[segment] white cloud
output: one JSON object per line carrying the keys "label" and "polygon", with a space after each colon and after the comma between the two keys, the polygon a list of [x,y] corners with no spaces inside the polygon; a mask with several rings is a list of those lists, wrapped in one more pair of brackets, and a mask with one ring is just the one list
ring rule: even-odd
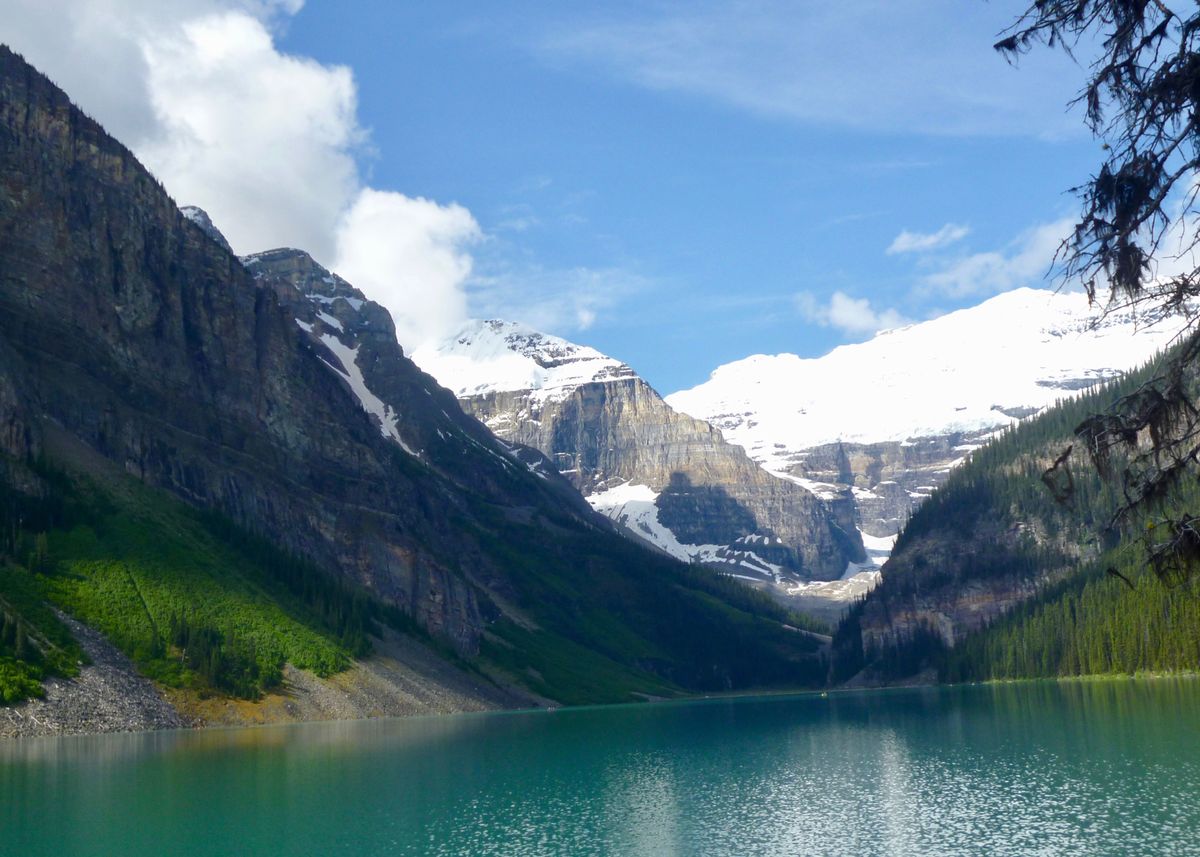
{"label": "white cloud", "polygon": [[409,351],[445,335],[467,316],[467,296],[464,287],[472,268],[472,259],[465,248],[480,238],[480,228],[468,210],[458,205],[443,206],[422,198],[411,198],[398,193],[365,189],[338,223],[335,268],[339,274],[389,309],[396,323],[399,342]]}
{"label": "white cloud", "polygon": [[147,63],[142,46],[162,38],[177,38],[184,22],[223,12],[240,12],[271,26],[283,16],[297,12],[303,3],[298,0],[5,0],[0,38],[64,88],[81,108],[102,122],[111,133],[136,150],[139,144],[157,131],[157,119],[150,101]]}
{"label": "white cloud", "polygon": [[302,247],[390,309],[406,347],[467,317],[464,283],[472,268],[467,246],[479,236],[479,227],[466,209],[366,187],[356,161],[367,139],[356,118],[356,87],[350,69],[280,52],[272,32],[302,7],[302,0],[7,0],[0,37],[58,83],[84,109],[133,150],[180,203],[203,206],[239,254],[281,246]]}
{"label": "white cloud", "polygon": [[969,234],[970,230],[968,226],[948,223],[936,232],[932,233],[922,233],[903,230],[899,233],[886,250],[887,254],[891,255],[916,252],[926,252],[942,248],[961,240]]}
{"label": "white cloud", "polygon": [[838,329],[848,336],[859,337],[902,326],[910,322],[895,309],[875,310],[867,298],[853,298],[840,291],[835,291],[825,303],[809,292],[801,292],[795,296],[795,304],[800,313],[808,320],[822,326]]}
{"label": "white cloud", "polygon": [[862,129],[944,134],[1082,134],[1079,117],[1064,115],[1064,106],[1073,96],[1081,78],[1078,68],[1061,52],[1041,51],[1023,59],[1018,73],[991,49],[997,33],[1013,22],[1014,10],[993,4],[940,0],[904,4],[891,0],[859,0],[853,3],[797,3],[792,0],[699,0],[688,4],[645,4],[621,9],[620,15],[588,12],[565,15],[561,25],[534,38],[533,50],[554,64],[587,65],[646,88],[691,94],[764,116]]}
{"label": "white cloud", "polygon": [[515,268],[506,264],[485,260],[487,269],[472,277],[467,286],[472,312],[479,317],[499,317],[521,322],[536,329],[565,336],[591,328],[602,313],[632,294],[649,290],[648,281],[642,274],[619,268],[590,268],[550,269],[530,264]]}
{"label": "white cloud", "polygon": [[240,253],[284,245],[300,246],[326,262],[332,257],[335,230],[343,210],[357,194],[359,182],[354,150],[364,137],[357,124],[355,86],[349,68],[323,66],[311,60],[280,54],[263,22],[243,12],[226,12],[186,21],[174,36],[144,43],[150,99],[159,123],[155,133],[137,151],[177,199],[204,207]]}
{"label": "white cloud", "polygon": [[1025,232],[1003,249],[964,256],[941,263],[938,269],[922,277],[920,283],[923,290],[956,298],[996,294],[1024,286],[1043,287],[1051,270],[1055,255],[1062,241],[1070,232],[1074,224],[1074,219],[1064,219],[1037,226]]}

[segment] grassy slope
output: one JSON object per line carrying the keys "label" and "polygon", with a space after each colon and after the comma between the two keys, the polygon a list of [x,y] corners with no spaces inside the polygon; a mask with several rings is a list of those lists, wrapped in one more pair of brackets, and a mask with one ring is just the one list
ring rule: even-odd
{"label": "grassy slope", "polygon": [[[0,649],[0,684],[9,701],[36,693],[42,676],[74,672],[80,654],[43,599],[103,632],[148,675],[168,685],[251,698],[277,681],[284,661],[324,675],[339,671],[368,648],[364,632],[380,621],[419,635],[404,618],[329,582],[329,578],[230,525],[108,468],[81,467],[72,459],[69,471],[42,466],[39,473],[50,489],[41,501],[8,489],[0,502],[0,527],[11,534],[1,542],[10,561],[0,575],[0,593],[21,592],[5,601],[26,627],[61,642],[59,657],[15,659],[11,650]],[[542,525],[516,525],[498,518],[495,531],[479,533],[504,566],[522,605],[522,622],[502,618],[490,627],[477,660],[459,664],[567,704],[613,702],[698,690],[815,685],[826,670],[812,641],[782,627],[791,618],[782,609],[747,588],[654,556],[620,539],[579,526],[548,534]],[[181,620],[219,635],[222,666],[214,676],[208,650],[199,661],[186,657],[175,631]],[[347,627],[346,613],[364,614]]]}
{"label": "grassy slope", "polygon": [[7,563],[0,567],[0,704],[8,704],[28,697],[42,695],[41,681],[50,676],[72,677],[78,673],[78,665],[84,656],[68,630],[45,603],[38,581],[26,569]]}
{"label": "grassy slope", "polygon": [[[126,477],[102,486],[91,478],[42,469],[49,478],[51,500],[22,502],[21,495],[7,490],[4,505],[5,528],[14,531],[14,513],[23,530],[5,540],[11,560],[0,573],[0,598],[19,591],[21,620],[59,635],[67,633],[46,606],[48,601],[101,631],[149,675],[169,685],[250,697],[276,682],[284,660],[326,676],[347,667],[355,648],[345,643],[315,604],[295,595],[261,559],[219,537],[209,518],[178,501]],[[191,662],[171,634],[181,621],[215,634],[218,644],[204,649],[205,663]],[[70,673],[79,653],[73,647],[74,658],[49,672]],[[9,697],[29,696],[34,689],[27,687]],[[223,669],[213,672],[212,664],[223,658]]]}

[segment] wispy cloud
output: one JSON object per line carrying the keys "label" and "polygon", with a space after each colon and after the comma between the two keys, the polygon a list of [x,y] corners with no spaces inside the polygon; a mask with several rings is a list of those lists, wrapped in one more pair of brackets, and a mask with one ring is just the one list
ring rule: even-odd
{"label": "wispy cloud", "polygon": [[934,270],[920,278],[919,288],[927,293],[934,293],[955,298],[996,294],[1023,286],[1042,287],[1052,271],[1055,255],[1062,241],[1069,234],[1075,219],[1069,218],[1039,225],[1027,230],[1003,248],[934,262]]}
{"label": "wispy cloud", "polygon": [[934,233],[922,233],[903,230],[898,234],[885,252],[890,255],[909,253],[927,252],[948,246],[961,240],[969,234],[970,230],[968,226],[948,223]]}
{"label": "wispy cloud", "polygon": [[612,16],[577,15],[535,38],[534,49],[549,62],[596,67],[614,76],[651,89],[687,93],[764,116],[863,129],[941,134],[1002,134],[1057,135],[1078,133],[1078,119],[1064,117],[1062,107],[1071,97],[1076,76],[1066,71],[1071,61],[1055,52],[1041,52],[1024,60],[1019,74],[990,49],[996,32],[1011,23],[1012,12],[984,4],[964,4],[959,0],[928,0],[920,4],[867,0],[851,3],[796,3],[789,0],[743,0],[734,3],[701,0],[690,4],[650,4]]}
{"label": "wispy cloud", "polygon": [[794,300],[796,308],[805,319],[822,326],[836,329],[850,337],[859,337],[872,335],[882,330],[891,329],[908,324],[909,320],[896,310],[891,308],[879,310],[873,307],[869,299],[852,297],[841,291],[836,291],[826,300],[821,300],[810,292],[797,293]]}
{"label": "wispy cloud", "polygon": [[600,268],[579,267],[560,269],[545,267],[534,263],[516,264],[505,261],[480,261],[480,271],[472,276],[467,284],[467,295],[470,314],[475,317],[500,318],[521,322],[543,331],[563,336],[589,329],[609,310],[634,295],[653,291],[653,283],[648,277],[620,267]]}

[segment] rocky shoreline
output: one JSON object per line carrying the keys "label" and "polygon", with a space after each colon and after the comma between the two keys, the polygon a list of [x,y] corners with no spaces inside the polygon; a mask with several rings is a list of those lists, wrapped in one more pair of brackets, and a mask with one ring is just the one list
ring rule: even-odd
{"label": "rocky shoreline", "polygon": [[152,682],[138,675],[131,661],[96,631],[60,612],[59,617],[69,628],[90,660],[73,679],[52,678],[45,681],[45,697],[0,709],[0,738],[33,736],[107,733],[177,728],[190,725],[162,695]]}
{"label": "rocky shoreline", "polygon": [[390,631],[374,642],[375,653],[344,672],[325,679],[287,665],[283,687],[254,702],[222,697],[201,698],[191,691],[162,689],[138,674],[132,662],[98,632],[65,614],[58,613],[90,660],[74,679],[50,678],[44,683],[45,696],[0,709],[0,739],[148,731],[165,729],[244,726],[291,722],[347,720],[536,707],[552,703],[524,692],[503,688],[447,664],[423,644]]}

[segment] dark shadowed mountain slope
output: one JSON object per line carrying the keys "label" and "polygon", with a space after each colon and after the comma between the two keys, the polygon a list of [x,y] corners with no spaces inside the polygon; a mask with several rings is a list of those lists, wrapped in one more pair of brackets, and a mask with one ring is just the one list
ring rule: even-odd
{"label": "dark shadowed mountain slope", "polygon": [[390,319],[379,306],[330,303],[330,319],[352,307],[362,328],[350,336],[288,292],[313,270],[302,253],[258,278],[179,208],[132,154],[69,103],[68,97],[8,49],[0,49],[0,442],[14,492],[34,495],[54,489],[24,463],[62,467],[53,438],[61,435],[108,460],[139,482],[221,516],[235,531],[253,534],[398,611],[488,673],[568,701],[627,699],[630,693],[804,682],[816,674],[810,641],[781,624],[787,616],[740,589],[627,542],[536,465],[525,464],[459,409],[454,397],[416,369],[396,346]]}

